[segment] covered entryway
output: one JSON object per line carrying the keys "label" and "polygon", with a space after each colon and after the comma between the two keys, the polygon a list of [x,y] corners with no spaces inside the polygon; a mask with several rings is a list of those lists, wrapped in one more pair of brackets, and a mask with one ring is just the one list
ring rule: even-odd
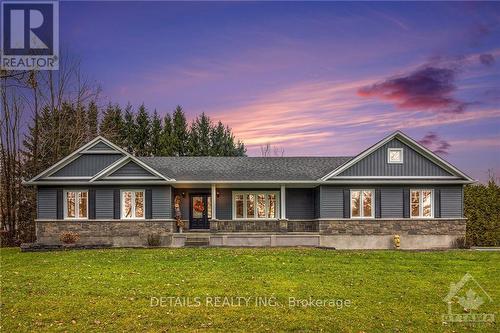
{"label": "covered entryway", "polygon": [[205,194],[202,193],[198,194],[190,194],[190,223],[189,225],[190,229],[209,229],[210,227],[209,221],[212,217],[212,202],[210,194]]}

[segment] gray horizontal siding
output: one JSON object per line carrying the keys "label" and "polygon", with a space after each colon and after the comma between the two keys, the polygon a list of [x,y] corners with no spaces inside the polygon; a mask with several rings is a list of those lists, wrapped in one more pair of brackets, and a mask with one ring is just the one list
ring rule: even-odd
{"label": "gray horizontal siding", "polygon": [[[450,176],[451,174],[417,152],[397,139],[393,139],[352,166],[338,176]],[[403,148],[403,164],[389,164],[387,161],[387,152],[388,148]]]}
{"label": "gray horizontal siding", "polygon": [[445,218],[462,217],[463,215],[463,190],[462,186],[451,186],[447,187],[441,187],[441,217]]}
{"label": "gray horizontal siding", "polygon": [[172,207],[171,186],[163,186],[161,187],[156,187],[152,188],[152,219],[170,219],[172,216]]}
{"label": "gray horizontal siding", "polygon": [[322,218],[343,218],[343,192],[342,188],[338,187],[328,186],[320,186],[320,191],[319,195],[320,205],[319,210],[320,208],[319,217]]}
{"label": "gray horizontal siding", "polygon": [[40,219],[57,219],[57,192],[56,188],[47,188],[39,187],[37,193],[37,217]]}
{"label": "gray horizontal siding", "polygon": [[311,219],[315,218],[315,189],[301,188],[287,188],[286,191],[286,218],[291,219]]}
{"label": "gray horizontal siding", "polygon": [[71,176],[75,177],[78,176],[82,177],[89,176],[93,176],[116,161],[123,156],[119,154],[83,154],[75,160],[55,173],[50,176],[62,177],[63,176]]}
{"label": "gray horizontal siding", "polygon": [[113,219],[114,215],[113,212],[114,212],[113,189],[109,188],[96,188],[96,219]]}
{"label": "gray horizontal siding", "polygon": [[109,176],[113,177],[115,176],[126,177],[136,177],[151,176],[155,176],[134,162],[131,161],[126,164],[114,172]]}
{"label": "gray horizontal siding", "polygon": [[403,218],[403,187],[380,187],[381,195],[381,218]]}
{"label": "gray horizontal siding", "polygon": [[217,197],[216,202],[216,218],[222,220],[228,220],[232,219],[232,193],[231,189],[216,189],[219,193],[219,197]]}

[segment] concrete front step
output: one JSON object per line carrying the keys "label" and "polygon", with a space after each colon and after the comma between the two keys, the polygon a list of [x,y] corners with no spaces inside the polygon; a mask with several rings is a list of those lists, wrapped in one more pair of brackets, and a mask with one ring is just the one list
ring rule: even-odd
{"label": "concrete front step", "polygon": [[209,237],[189,236],[185,238],[187,239],[186,240],[184,246],[189,247],[200,247],[209,246]]}

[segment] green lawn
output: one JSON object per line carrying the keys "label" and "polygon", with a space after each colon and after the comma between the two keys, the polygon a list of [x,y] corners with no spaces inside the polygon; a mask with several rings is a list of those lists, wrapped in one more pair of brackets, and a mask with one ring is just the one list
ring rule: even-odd
{"label": "green lawn", "polygon": [[[471,273],[493,300],[482,305],[477,312],[498,314],[500,295],[500,253],[468,251],[427,252],[365,251],[342,251],[311,249],[262,249],[190,248],[184,249],[124,249],[33,253],[22,253],[17,249],[1,249],[1,332],[34,331],[206,331],[269,331],[402,332],[472,332],[498,331],[497,324],[443,324],[441,315],[447,312],[447,306],[442,300],[448,292],[451,282],[458,282],[466,272]],[[322,307],[289,307],[289,297],[304,299],[311,297],[315,299],[344,300],[342,308],[327,305]],[[227,297],[236,303],[237,297],[249,297],[249,306],[240,298],[241,306],[215,306],[215,296]],[[201,306],[173,306],[167,297],[190,297],[191,305],[195,305],[196,297],[200,298]],[[151,306],[151,297],[164,297],[164,306]],[[255,297],[267,300],[272,306],[255,306]],[[464,313],[456,303],[453,308]],[[479,293],[475,285],[470,286]]]}

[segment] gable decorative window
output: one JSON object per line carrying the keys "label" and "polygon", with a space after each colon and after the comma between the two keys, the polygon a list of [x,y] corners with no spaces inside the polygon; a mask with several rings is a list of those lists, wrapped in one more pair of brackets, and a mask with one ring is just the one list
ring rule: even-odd
{"label": "gable decorative window", "polygon": [[388,163],[393,164],[402,164],[403,162],[403,148],[388,148]]}
{"label": "gable decorative window", "polygon": [[370,189],[363,189],[361,190],[350,190],[351,200],[351,218],[374,218],[374,190]]}
{"label": "gable decorative window", "polygon": [[410,208],[412,218],[433,218],[433,190],[425,189],[412,189],[411,192],[410,204],[411,210]]}
{"label": "gable decorative window", "polygon": [[268,191],[264,192],[258,191],[260,192],[233,192],[233,219],[278,219],[279,209],[279,192],[270,192]]}
{"label": "gable decorative window", "polygon": [[145,205],[145,190],[121,190],[121,219],[145,219],[145,213],[144,209]]}
{"label": "gable decorative window", "polygon": [[88,219],[88,190],[64,190],[64,219]]}

